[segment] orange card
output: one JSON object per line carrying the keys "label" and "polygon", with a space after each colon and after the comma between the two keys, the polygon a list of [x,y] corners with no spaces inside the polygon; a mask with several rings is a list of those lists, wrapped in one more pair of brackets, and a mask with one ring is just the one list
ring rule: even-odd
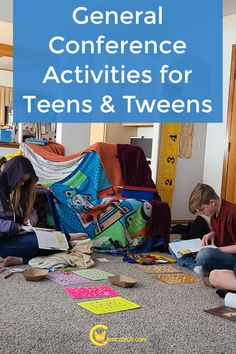
{"label": "orange card", "polygon": [[178,269],[172,266],[164,265],[138,265],[137,267],[146,273],[179,273],[182,272]]}
{"label": "orange card", "polygon": [[177,284],[194,282],[198,282],[199,280],[199,279],[188,274],[168,274],[164,275],[158,275],[152,276],[156,279],[165,282],[169,284]]}

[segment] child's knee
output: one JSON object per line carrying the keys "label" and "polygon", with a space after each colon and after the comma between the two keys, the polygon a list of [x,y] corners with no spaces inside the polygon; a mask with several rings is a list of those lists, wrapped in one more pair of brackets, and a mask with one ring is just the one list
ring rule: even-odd
{"label": "child's knee", "polygon": [[217,270],[214,270],[210,272],[209,279],[210,284],[216,288],[217,288],[218,283],[220,274],[218,273],[221,271]]}

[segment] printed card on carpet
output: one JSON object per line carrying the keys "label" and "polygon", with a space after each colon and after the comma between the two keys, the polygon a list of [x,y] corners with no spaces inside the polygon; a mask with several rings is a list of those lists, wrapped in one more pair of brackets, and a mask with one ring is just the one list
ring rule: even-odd
{"label": "printed card on carpet", "polygon": [[74,271],[72,272],[82,277],[93,280],[104,280],[108,279],[109,276],[113,276],[113,274],[107,272],[100,269],[92,268],[94,269],[85,269]]}
{"label": "printed card on carpet", "polygon": [[91,287],[71,288],[65,288],[64,290],[70,295],[74,298],[82,298],[80,299],[87,298],[91,298],[110,297],[118,296],[120,295],[111,288],[106,286],[93,286],[95,287]]}
{"label": "printed card on carpet", "polygon": [[53,281],[64,286],[79,284],[92,282],[90,280],[79,276],[72,273],[60,272],[52,272],[47,275],[47,277],[48,279]]}
{"label": "printed card on carpet", "polygon": [[82,302],[78,302],[77,304],[82,307],[96,314],[103,314],[112,313],[140,308],[140,307],[142,307],[137,304],[127,300],[121,297],[113,297],[113,298],[91,301]]}
{"label": "printed card on carpet", "polygon": [[190,275],[186,274],[170,274],[162,275],[156,274],[158,275],[152,276],[156,279],[165,282],[169,284],[178,284],[194,282],[198,282],[199,280],[199,279]]}
{"label": "printed card on carpet", "polygon": [[168,266],[150,265],[138,265],[137,267],[146,273],[177,273],[181,272],[180,270],[172,266]]}

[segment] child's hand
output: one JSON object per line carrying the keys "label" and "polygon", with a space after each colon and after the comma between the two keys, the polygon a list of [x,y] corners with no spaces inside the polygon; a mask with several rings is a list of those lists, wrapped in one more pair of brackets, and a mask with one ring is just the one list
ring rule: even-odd
{"label": "child's hand", "polygon": [[70,241],[79,240],[84,240],[88,238],[88,235],[85,233],[70,233]]}
{"label": "child's hand", "polygon": [[30,222],[29,219],[27,219],[23,221],[23,225],[26,226],[30,226]]}
{"label": "child's hand", "polygon": [[201,242],[202,242],[202,246],[207,246],[211,244],[212,245],[214,245],[215,232],[213,231],[209,233],[205,235],[204,235]]}

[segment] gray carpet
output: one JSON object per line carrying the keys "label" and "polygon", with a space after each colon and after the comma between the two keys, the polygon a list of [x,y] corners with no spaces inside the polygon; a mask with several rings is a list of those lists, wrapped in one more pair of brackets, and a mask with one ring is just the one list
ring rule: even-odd
{"label": "gray carpet", "polygon": [[[228,354],[236,352],[235,336],[236,324],[203,312],[203,310],[223,305],[223,301],[215,294],[215,290],[207,287],[202,282],[176,285],[170,285],[152,279],[152,275],[144,273],[133,264],[124,263],[120,257],[106,256],[110,263],[99,263],[97,267],[116,274],[127,274],[138,279],[137,285],[133,288],[123,288],[111,286],[125,298],[141,305],[140,309],[104,315],[95,315],[76,305],[77,300],[72,298],[63,290],[63,286],[48,280],[37,282],[26,282],[22,274],[16,274],[8,279],[4,279],[4,273],[0,274],[1,290],[0,299],[1,303],[0,312],[1,323],[0,338],[0,354],[63,354],[112,353],[116,354],[125,353],[158,353],[166,354],[207,353]],[[107,337],[147,337],[147,343],[109,343],[102,347],[96,347],[90,342],[89,335],[90,329],[97,324],[103,324],[109,326]],[[109,281],[98,281],[90,284],[103,285],[110,285]]]}

